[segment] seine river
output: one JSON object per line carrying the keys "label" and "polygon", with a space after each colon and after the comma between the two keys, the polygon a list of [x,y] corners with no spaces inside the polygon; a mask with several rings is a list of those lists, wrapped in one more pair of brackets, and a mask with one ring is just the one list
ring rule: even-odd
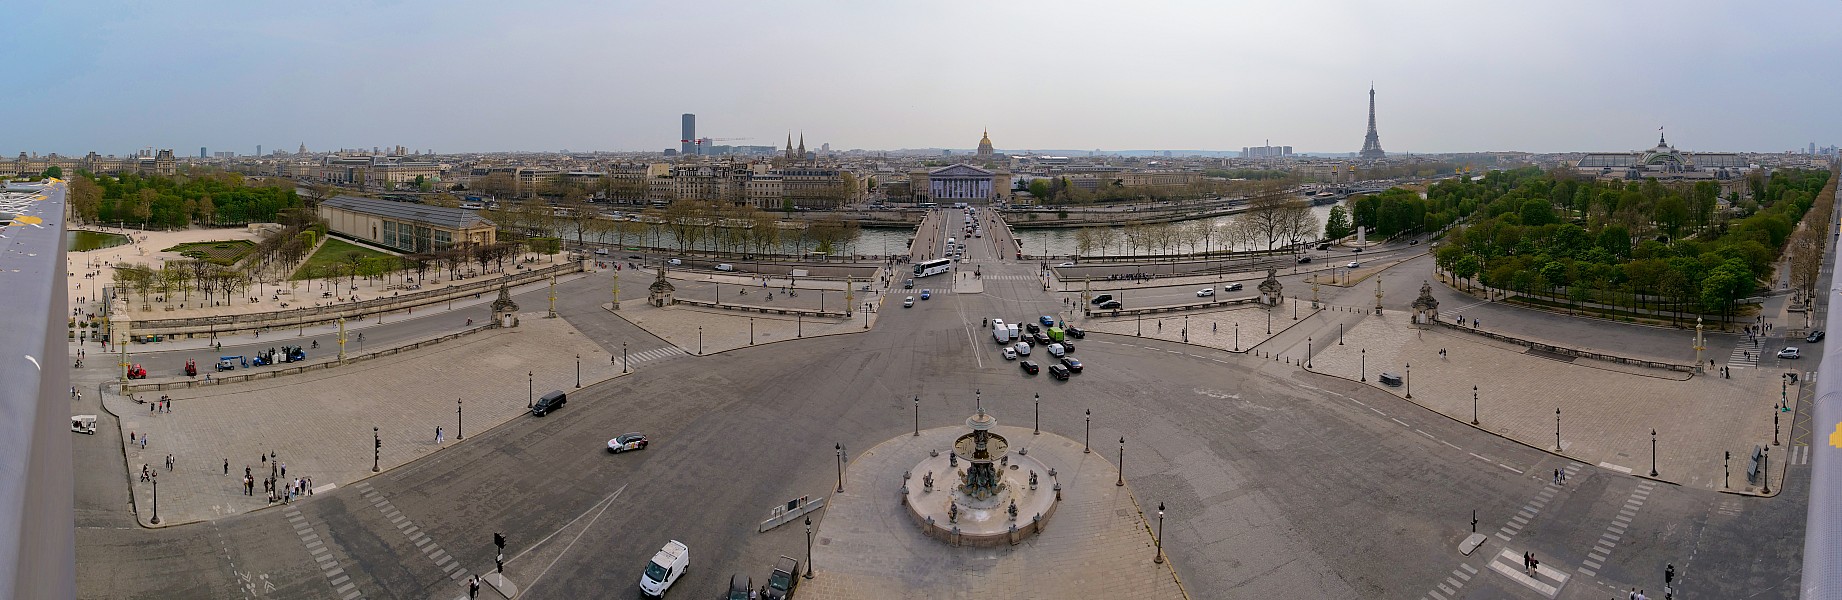
{"label": "seine river", "polygon": [[[914,234],[914,228],[868,227],[861,229],[861,237],[834,254],[873,256],[889,254],[905,255],[909,241]],[[1046,246],[1049,255],[1071,255],[1076,253],[1075,228],[1061,228],[1045,229],[1017,229],[1017,238],[1022,241],[1024,252],[1034,255],[1043,254]],[[629,235],[624,241],[628,245],[646,244],[669,248],[677,248],[675,239],[668,230],[662,230],[657,240],[649,233],[642,238]],[[803,247],[795,248],[795,239],[783,239],[777,254],[792,254],[799,251],[811,252],[815,245],[808,241]],[[1316,228],[1320,234],[1331,205],[1313,206],[1311,211],[1317,223]],[[1239,215],[1228,215],[1208,219],[1213,225],[1226,226],[1238,219]],[[599,236],[590,235],[586,239],[608,243],[622,241],[612,233]],[[1106,253],[1118,255],[1132,252],[1123,242]],[[692,250],[714,250],[713,244],[706,240],[693,245]],[[564,233],[560,236],[566,241],[574,240],[573,234]],[[1138,253],[1154,253],[1156,249],[1140,248]],[[796,233],[790,230],[786,234]]]}

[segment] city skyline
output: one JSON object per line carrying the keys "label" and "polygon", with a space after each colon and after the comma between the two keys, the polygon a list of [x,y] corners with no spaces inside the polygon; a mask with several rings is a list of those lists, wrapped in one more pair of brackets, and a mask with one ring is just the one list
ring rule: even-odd
{"label": "city skyline", "polygon": [[[1842,15],[1842,4],[1802,2],[1767,12],[1712,3],[1665,13],[1617,5],[1499,6],[1424,4],[1380,10],[1363,4],[1146,6],[1122,14],[1101,4],[1008,5],[940,4],[924,9],[846,5],[783,7],[740,5],[688,15],[665,3],[507,7],[484,3],[355,5],[367,18],[351,19],[348,12],[211,3],[157,9],[133,4],[27,6],[15,15],[15,84],[39,86],[12,98],[3,153],[122,154],[145,147],[231,150],[405,146],[447,152],[592,150],[656,152],[680,146],[679,114],[697,113],[699,137],[747,138],[734,144],[778,146],[788,129],[836,149],[971,148],[985,127],[999,149],[1232,150],[1273,141],[1309,153],[1356,152],[1363,144],[1368,86],[1374,82],[1381,135],[1390,154],[1484,151],[1619,151],[1645,147],[1658,126],[1685,150],[1771,152],[1835,144],[1842,120],[1824,107],[1837,90],[1821,60],[1842,47],[1818,25]],[[755,58],[761,68],[733,69],[735,52],[777,46],[789,49]],[[528,19],[532,11],[572,15],[570,19]],[[145,68],[155,55],[169,66]]]}

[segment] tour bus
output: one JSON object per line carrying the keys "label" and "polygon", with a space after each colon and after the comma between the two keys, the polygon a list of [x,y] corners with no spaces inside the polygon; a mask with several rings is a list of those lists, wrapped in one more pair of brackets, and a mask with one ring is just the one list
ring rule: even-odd
{"label": "tour bus", "polygon": [[913,265],[913,269],[914,277],[918,278],[930,276],[947,272],[949,269],[952,261],[948,259],[943,258],[921,262]]}

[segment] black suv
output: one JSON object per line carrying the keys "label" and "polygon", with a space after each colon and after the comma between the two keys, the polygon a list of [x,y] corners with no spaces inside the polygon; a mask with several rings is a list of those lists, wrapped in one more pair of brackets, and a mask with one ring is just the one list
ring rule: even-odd
{"label": "black suv", "polygon": [[1059,364],[1052,364],[1049,368],[1051,376],[1059,380],[1068,380],[1070,371],[1069,369]]}
{"label": "black suv", "polygon": [[1098,305],[1098,308],[1103,310],[1110,309],[1118,309],[1122,308],[1121,302],[1116,300],[1108,300]]}
{"label": "black suv", "polygon": [[1086,332],[1083,330],[1073,326],[1064,328],[1067,336],[1077,339],[1085,339]]}
{"label": "black suv", "polygon": [[1070,356],[1064,356],[1061,360],[1063,366],[1064,366],[1071,372],[1081,372],[1083,369],[1083,365],[1077,358]]}
{"label": "black suv", "polygon": [[1818,330],[1814,330],[1805,337],[1807,343],[1816,343],[1822,341],[1825,336],[1825,332],[1819,329]]}
{"label": "black suv", "polygon": [[1113,300],[1113,296],[1110,294],[1101,294],[1094,297],[1091,301],[1092,304],[1099,305],[1109,301]]}
{"label": "black suv", "polygon": [[1024,360],[1019,363],[1022,370],[1026,373],[1032,375],[1038,374],[1040,369],[1038,365],[1032,361]]}
{"label": "black suv", "polygon": [[566,404],[566,394],[561,391],[552,391],[547,393],[536,401],[531,410],[532,416],[543,417],[548,413],[556,410]]}

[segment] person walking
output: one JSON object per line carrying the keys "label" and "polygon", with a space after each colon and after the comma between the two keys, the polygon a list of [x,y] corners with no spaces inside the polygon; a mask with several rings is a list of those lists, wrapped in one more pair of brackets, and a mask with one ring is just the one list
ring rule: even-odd
{"label": "person walking", "polygon": [[445,441],[444,436],[444,432],[442,427],[438,426],[435,431],[435,440],[438,445],[443,443]]}
{"label": "person walking", "polygon": [[229,468],[228,461],[226,457],[223,462],[223,470],[224,476],[228,476]]}

